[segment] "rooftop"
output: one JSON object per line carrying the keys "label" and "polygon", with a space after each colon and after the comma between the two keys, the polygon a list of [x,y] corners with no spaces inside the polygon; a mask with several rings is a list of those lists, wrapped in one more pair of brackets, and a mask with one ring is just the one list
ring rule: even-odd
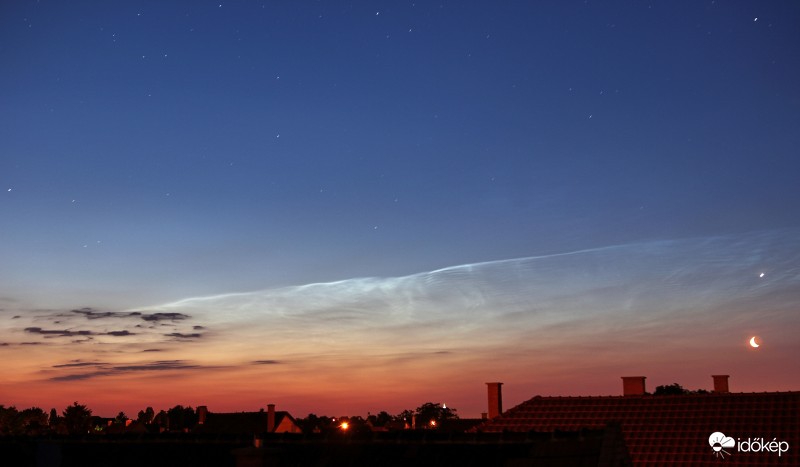
{"label": "rooftop", "polygon": [[796,451],[800,446],[800,392],[774,392],[770,393],[722,393],[667,395],[643,395],[580,397],[533,397],[480,426],[477,430],[485,432],[572,431],[584,428],[601,428],[610,423],[619,423],[633,463],[640,466],[671,465],[706,465],[719,467],[721,460],[709,443],[711,433],[720,432],[735,439],[760,438],[769,441],[774,439],[787,441],[792,448],[781,460],[773,453],[738,452],[736,447],[726,448],[725,465],[774,465],[779,461],[784,465],[798,465],[800,459]]}

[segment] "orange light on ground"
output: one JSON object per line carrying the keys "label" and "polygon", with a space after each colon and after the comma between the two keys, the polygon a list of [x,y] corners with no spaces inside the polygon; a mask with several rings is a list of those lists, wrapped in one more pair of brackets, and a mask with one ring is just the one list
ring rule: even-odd
{"label": "orange light on ground", "polygon": [[343,422],[340,426],[340,428],[344,431],[346,431],[349,427],[349,423],[347,422]]}
{"label": "orange light on ground", "polygon": [[436,420],[431,419],[429,423],[432,428],[437,426],[435,425],[437,425]]}

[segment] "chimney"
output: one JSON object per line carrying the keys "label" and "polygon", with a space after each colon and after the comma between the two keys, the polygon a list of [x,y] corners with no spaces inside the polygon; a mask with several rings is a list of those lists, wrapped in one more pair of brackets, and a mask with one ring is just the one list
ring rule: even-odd
{"label": "chimney", "polygon": [[714,383],[714,388],[713,392],[720,394],[725,394],[729,393],[729,385],[728,381],[729,375],[712,375]]}
{"label": "chimney", "polygon": [[197,424],[203,424],[205,423],[207,418],[208,412],[207,406],[203,405],[202,406],[198,406],[196,412],[198,420]]}
{"label": "chimney", "polygon": [[267,407],[268,408],[267,413],[267,432],[271,433],[275,431],[275,404],[268,404]]}
{"label": "chimney", "polygon": [[645,394],[645,376],[622,376],[623,384],[623,396],[640,396]]}
{"label": "chimney", "polygon": [[502,414],[502,394],[501,387],[503,383],[499,382],[487,382],[488,390],[488,418],[492,419]]}

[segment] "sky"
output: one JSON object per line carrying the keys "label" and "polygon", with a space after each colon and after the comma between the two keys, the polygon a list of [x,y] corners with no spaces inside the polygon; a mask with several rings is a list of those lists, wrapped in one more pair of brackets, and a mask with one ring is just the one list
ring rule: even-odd
{"label": "sky", "polygon": [[[800,247],[800,28],[800,3],[789,1],[286,2],[236,1],[59,2],[19,0],[0,4],[0,370],[0,405],[63,407],[77,400],[101,414],[206,404],[211,412],[256,410],[272,403],[296,416],[395,413],[429,401],[446,403],[468,418],[486,411],[486,381],[503,381],[506,409],[535,395],[620,395],[622,376],[647,375],[647,388],[677,382],[691,389],[711,389],[711,374],[730,374],[732,391],[800,390]],[[754,335],[761,348],[746,345]]]}

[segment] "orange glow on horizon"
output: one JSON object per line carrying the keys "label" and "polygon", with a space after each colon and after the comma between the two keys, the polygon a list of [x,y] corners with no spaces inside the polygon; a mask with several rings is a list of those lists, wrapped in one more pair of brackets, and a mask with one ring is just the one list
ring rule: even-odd
{"label": "orange glow on horizon", "polygon": [[[629,374],[647,375],[648,388],[676,382],[693,389],[709,388],[709,374],[732,374],[732,391],[766,391],[797,390],[800,383],[795,361],[800,349],[795,333],[796,313],[787,312],[786,297],[797,290],[792,278],[781,281],[777,273],[746,288],[731,288],[737,295],[713,293],[686,274],[687,268],[730,283],[742,276],[730,263],[702,260],[714,240],[602,248],[565,254],[470,264],[401,277],[353,279],[237,294],[196,297],[133,311],[43,310],[0,321],[4,370],[0,388],[4,406],[62,408],[77,400],[98,414],[115,416],[120,410],[131,416],[151,405],[156,411],[177,406],[206,406],[213,412],[250,411],[274,404],[300,418],[307,414],[356,415],[386,411],[393,415],[429,402],[447,400],[461,417],[477,417],[486,410],[484,381],[503,381],[506,408],[537,395],[620,395],[619,376]],[[744,336],[752,336],[753,326],[769,337],[768,346],[744,353]],[[679,263],[671,264],[663,251],[680,245]],[[675,281],[665,288],[660,278],[669,272]],[[753,308],[775,320],[761,320],[753,316]],[[598,275],[586,275],[587,263]]]}

